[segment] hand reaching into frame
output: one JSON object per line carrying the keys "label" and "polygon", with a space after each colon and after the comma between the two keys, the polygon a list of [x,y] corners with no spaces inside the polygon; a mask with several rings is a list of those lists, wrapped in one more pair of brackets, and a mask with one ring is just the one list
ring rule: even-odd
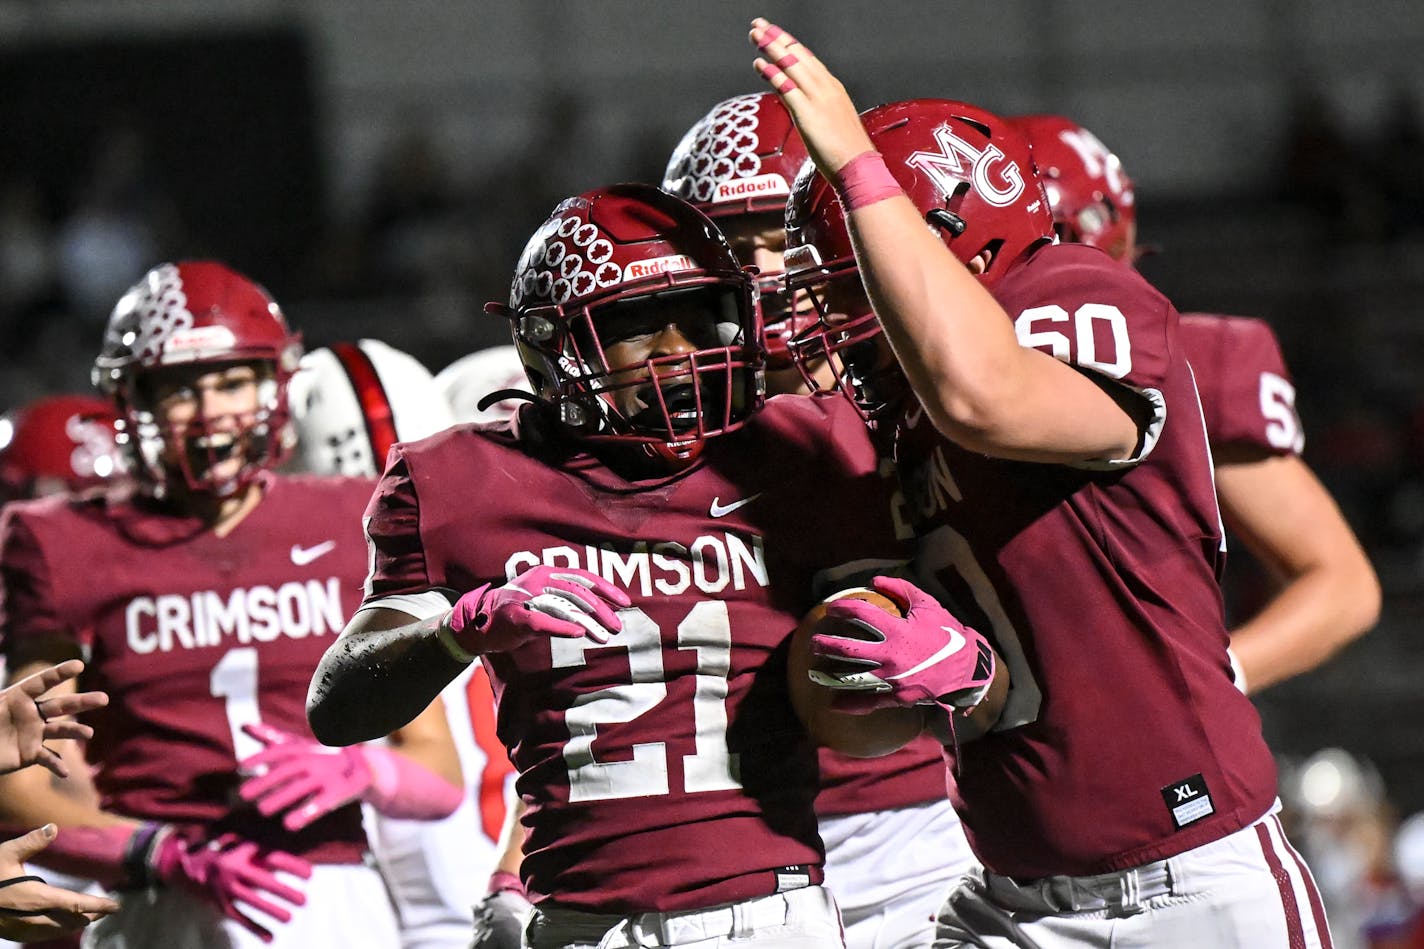
{"label": "hand reaching into frame", "polygon": [[842,84],[810,50],[778,26],[758,16],[753,22],[748,38],[761,54],[754,62],[754,68],[775,90],[791,115],[817,168],[830,180],[853,158],[874,148],[861,123],[856,107]]}
{"label": "hand reaching into frame", "polygon": [[84,670],[84,663],[76,658],[45,668],[0,690],[0,773],[8,773],[37,763],[61,778],[69,777],[69,771],[58,754],[44,745],[45,741],[57,739],[86,739],[92,736],[92,728],[66,717],[107,705],[108,697],[104,692],[74,692],[47,696],[55,687],[76,678]]}
{"label": "hand reaching into frame", "polygon": [[58,834],[55,824],[48,824],[25,835],[0,843],[0,938],[22,942],[56,940],[79,931],[94,921],[119,909],[118,904],[110,899],[67,890],[49,885],[40,877],[29,874],[23,864],[45,849]]}

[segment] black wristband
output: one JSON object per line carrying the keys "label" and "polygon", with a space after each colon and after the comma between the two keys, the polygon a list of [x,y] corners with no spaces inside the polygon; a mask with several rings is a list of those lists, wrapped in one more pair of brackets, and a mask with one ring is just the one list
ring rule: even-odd
{"label": "black wristband", "polygon": [[[45,916],[53,910],[50,909],[21,910],[16,908],[0,907],[0,916],[13,917]],[[42,877],[35,875],[23,875],[6,879],[0,881],[0,888],[27,882],[38,882],[42,884],[46,882]]]}
{"label": "black wristband", "polygon": [[147,822],[140,826],[130,838],[126,846],[121,866],[123,873],[122,889],[137,889],[149,887],[159,882],[154,873],[151,860],[155,848],[167,826],[157,822]]}

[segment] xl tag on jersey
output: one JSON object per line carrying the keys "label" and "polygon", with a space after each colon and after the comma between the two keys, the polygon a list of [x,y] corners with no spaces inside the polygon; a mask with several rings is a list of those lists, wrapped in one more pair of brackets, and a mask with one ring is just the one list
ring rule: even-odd
{"label": "xl tag on jersey", "polygon": [[1161,789],[1162,796],[1172,814],[1177,830],[1214,813],[1214,808],[1203,777],[1198,773]]}
{"label": "xl tag on jersey", "polygon": [[777,882],[777,893],[808,887],[811,882],[810,870],[808,866],[801,865],[780,868],[775,871]]}

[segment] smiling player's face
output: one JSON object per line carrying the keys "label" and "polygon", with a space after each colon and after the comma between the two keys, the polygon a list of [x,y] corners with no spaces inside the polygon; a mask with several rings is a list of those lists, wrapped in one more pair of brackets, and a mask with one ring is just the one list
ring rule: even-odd
{"label": "smiling player's face", "polygon": [[168,467],[191,472],[196,478],[211,483],[220,483],[236,477],[246,462],[245,434],[252,426],[259,408],[259,385],[261,378],[257,367],[247,363],[238,363],[216,368],[204,366],[166,368],[152,373],[146,382],[152,413],[165,434],[164,462]]}

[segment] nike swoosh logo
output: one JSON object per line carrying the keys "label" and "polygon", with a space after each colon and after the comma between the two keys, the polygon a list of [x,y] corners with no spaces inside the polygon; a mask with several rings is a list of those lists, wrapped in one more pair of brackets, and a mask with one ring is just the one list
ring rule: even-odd
{"label": "nike swoosh logo", "polygon": [[299,545],[292,545],[290,552],[290,557],[293,564],[299,566],[303,566],[311,563],[317,559],[334,550],[337,543],[333,540],[328,540],[314,546],[305,548]]}
{"label": "nike swoosh logo", "polygon": [[898,680],[915,674],[929,668],[961,650],[966,644],[966,639],[960,631],[951,627],[941,627],[942,630],[949,634],[950,640],[938,651],[914,667],[898,675],[887,677],[892,680]]}
{"label": "nike swoosh logo", "polygon": [[710,507],[710,517],[719,518],[727,515],[754,501],[761,496],[762,491],[758,493],[725,505],[720,504],[720,498],[714,497]]}
{"label": "nike swoosh logo", "polygon": [[924,411],[922,404],[917,399],[913,405],[912,409],[906,412],[905,417],[904,427],[908,429],[912,429],[918,426]]}

